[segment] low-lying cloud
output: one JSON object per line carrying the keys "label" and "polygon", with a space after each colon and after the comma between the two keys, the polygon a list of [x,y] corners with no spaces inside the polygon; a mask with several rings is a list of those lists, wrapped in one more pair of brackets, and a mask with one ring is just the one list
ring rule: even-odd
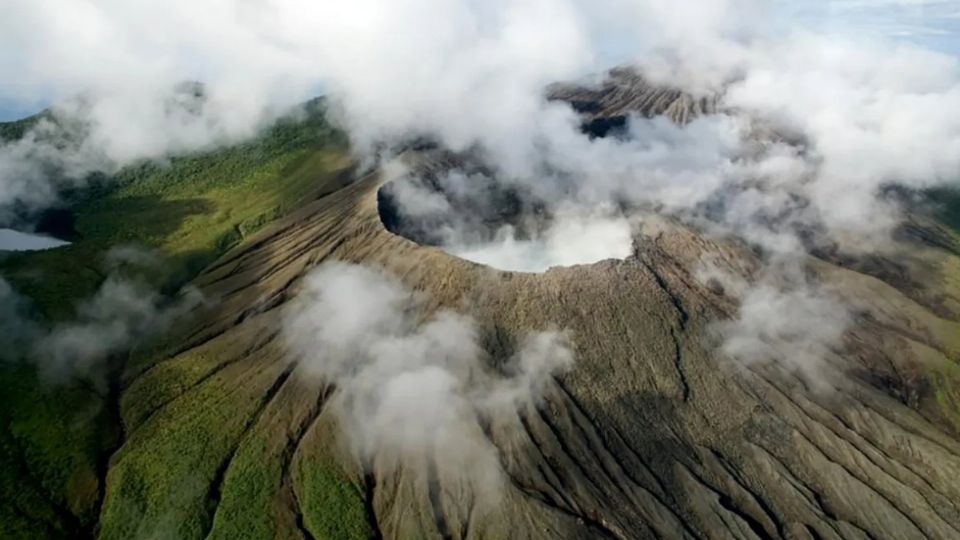
{"label": "low-lying cloud", "polygon": [[219,103],[199,84],[172,84],[128,100],[127,94],[90,94],[61,101],[52,106],[17,138],[4,141],[0,133],[0,222],[24,227],[23,216],[59,203],[62,192],[85,188],[95,174],[101,182],[124,166],[143,160],[162,161],[171,156],[200,151],[240,141],[250,137],[269,120],[277,118],[278,111],[264,110],[241,125],[233,125],[225,119],[233,117],[227,104]]}
{"label": "low-lying cloud", "polygon": [[363,266],[340,263],[327,263],[308,274],[284,321],[285,339],[304,371],[336,387],[332,405],[354,453],[365,467],[395,467],[401,463],[415,470],[423,458],[433,462],[444,477],[470,485],[478,495],[497,496],[502,478],[496,450],[481,430],[481,421],[537,403],[554,375],[572,367],[573,355],[562,333],[548,330],[527,335],[498,373],[494,373],[479,342],[479,328],[472,318],[444,309],[424,319],[419,308],[418,295],[404,287],[396,278]]}
{"label": "low-lying cloud", "polygon": [[55,382],[77,377],[100,377],[106,361],[113,355],[124,351],[141,339],[162,334],[174,320],[200,303],[201,299],[197,291],[189,291],[171,303],[143,282],[112,276],[106,279],[94,296],[78,305],[76,317],[70,321],[56,325],[37,342],[34,352],[40,372]]}
{"label": "low-lying cloud", "polygon": [[6,280],[0,278],[0,331],[11,340],[3,352],[3,359],[9,361],[28,361],[36,366],[41,376],[48,382],[59,383],[80,379],[102,382],[108,368],[107,363],[113,355],[123,353],[141,341],[162,334],[176,320],[203,302],[202,295],[196,289],[186,288],[174,298],[167,298],[139,278],[134,268],[157,262],[154,254],[129,246],[109,251],[106,260],[108,276],[93,295],[77,304],[74,316],[51,325],[31,312],[29,299],[17,293]]}
{"label": "low-lying cloud", "polygon": [[722,286],[725,293],[740,302],[736,317],[713,324],[712,331],[720,340],[720,351],[743,368],[774,364],[793,373],[817,389],[829,388],[827,375],[830,358],[842,349],[844,335],[852,323],[851,310],[823,284],[811,280],[801,271],[802,261],[779,260],[762,269],[758,275],[750,277],[750,281],[722,271],[709,264],[698,269],[697,276],[702,282],[714,281]]}
{"label": "low-lying cloud", "polygon": [[28,301],[16,292],[10,284],[0,276],[0,335],[6,336],[7,342],[5,348],[4,356],[18,357],[24,353],[40,333],[40,328],[30,315]]}

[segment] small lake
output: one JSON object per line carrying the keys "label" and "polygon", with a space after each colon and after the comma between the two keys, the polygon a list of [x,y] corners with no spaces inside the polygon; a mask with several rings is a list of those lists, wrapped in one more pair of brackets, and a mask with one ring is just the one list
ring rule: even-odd
{"label": "small lake", "polygon": [[52,237],[39,234],[23,232],[5,228],[0,228],[0,251],[27,251],[44,250],[69,244],[69,242]]}

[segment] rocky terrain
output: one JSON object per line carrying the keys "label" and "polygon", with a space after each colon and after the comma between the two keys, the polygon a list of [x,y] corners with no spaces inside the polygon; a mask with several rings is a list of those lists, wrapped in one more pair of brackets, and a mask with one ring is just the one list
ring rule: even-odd
{"label": "rocky terrain", "polygon": [[[917,213],[886,254],[857,258],[822,252],[803,263],[809,278],[830,286],[857,308],[842,346],[828,352],[815,385],[775,361],[739,365],[718,355],[712,324],[735,316],[738,302],[720,284],[699,279],[694,270],[705,259],[748,281],[755,278],[763,256],[735,239],[712,237],[667,218],[644,214],[629,258],[532,273],[510,273],[475,264],[393,233],[398,217],[382,210],[385,175],[351,168],[328,178],[301,208],[250,237],[206,268],[192,283],[209,299],[164,345],[137,350],[124,370],[120,408],[124,443],[111,458],[97,534],[103,539],[280,537],[285,538],[786,538],[797,539],[960,538],[960,252],[955,234]],[[305,374],[280,337],[282,322],[308,270],[333,259],[383,268],[426,297],[425,311],[452,308],[478,320],[484,352],[492,370],[508,361],[525,332],[553,326],[569,331],[576,358],[574,369],[553,378],[542,402],[483,424],[468,436],[494,444],[506,482],[494,503],[480,501],[472,485],[428,452],[406,456],[382,455],[361,463],[345,451],[337,418],[326,406],[338,388]],[[611,81],[597,88],[554,87],[550,98],[569,101],[584,115],[585,129],[600,137],[623,122],[626,114],[666,115],[678,123],[716,109],[713,101],[647,85],[630,72],[615,72]],[[404,156],[408,163],[445,168],[431,151],[412,149]]]}
{"label": "rocky terrain", "polygon": [[591,133],[601,136],[605,135],[612,129],[624,126],[628,115],[635,114],[649,117],[664,116],[680,124],[685,124],[697,116],[716,113],[718,109],[718,100],[716,95],[695,96],[678,88],[650,83],[642,74],[629,67],[613,68],[598,85],[555,84],[548,91],[548,99],[570,103],[573,108],[583,116],[585,128]]}

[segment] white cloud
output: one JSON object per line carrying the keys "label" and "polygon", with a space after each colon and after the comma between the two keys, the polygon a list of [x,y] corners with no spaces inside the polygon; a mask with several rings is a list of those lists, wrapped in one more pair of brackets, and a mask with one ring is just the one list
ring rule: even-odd
{"label": "white cloud", "polygon": [[593,263],[607,259],[624,259],[631,254],[633,241],[632,228],[628,220],[622,216],[606,215],[601,210],[587,215],[581,210],[575,209],[560,210],[553,215],[551,223],[545,231],[536,233],[530,238],[518,238],[516,230],[511,226],[502,226],[493,238],[478,244],[445,244],[444,249],[462,258],[504,270],[526,272],[541,272],[555,266],[567,266]]}
{"label": "white cloud", "polygon": [[[4,360],[28,360],[34,363],[46,381],[58,383],[76,378],[102,383],[106,365],[112,355],[121,354],[143,339],[160,335],[178,318],[204,301],[197,289],[185,288],[174,298],[165,297],[135,276],[130,266],[143,268],[158,264],[154,254],[128,246],[108,253],[106,270],[110,273],[93,295],[77,304],[74,314],[53,324],[40,318],[32,310],[30,300],[17,293],[6,280],[0,277],[0,332],[9,340],[1,354]],[[124,274],[116,271],[118,264],[129,265]]]}
{"label": "white cloud", "polygon": [[423,473],[415,464],[429,455],[446,476],[469,484],[478,491],[495,497],[502,481],[496,450],[483,435],[478,420],[537,403],[551,376],[572,366],[573,357],[562,334],[550,331],[533,333],[519,346],[516,355],[505,364],[512,372],[506,376],[492,375],[479,343],[475,321],[451,311],[441,311],[421,323],[415,295],[393,277],[362,266],[328,262],[307,276],[285,319],[284,338],[306,372],[336,386],[333,406],[352,446],[362,464],[376,460],[381,467],[392,467],[406,459],[410,471]]}
{"label": "white cloud", "polygon": [[140,339],[161,334],[175,320],[203,301],[198,291],[187,290],[173,301],[168,301],[145,284],[111,275],[104,282],[94,296],[79,304],[75,318],[59,323],[37,340],[34,347],[34,354],[41,373],[51,381],[58,382],[75,377],[100,379],[104,365],[111,355],[121,353]]}

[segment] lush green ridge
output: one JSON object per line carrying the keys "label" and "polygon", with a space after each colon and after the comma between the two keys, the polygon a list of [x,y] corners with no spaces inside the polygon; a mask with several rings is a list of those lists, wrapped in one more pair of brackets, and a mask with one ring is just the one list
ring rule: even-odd
{"label": "lush green ridge", "polygon": [[9,254],[0,264],[4,276],[22,293],[32,299],[52,320],[68,317],[76,300],[90,296],[103,279],[102,255],[112,247],[128,244],[159,249],[168,259],[163,275],[151,276],[156,285],[172,290],[230,246],[299,203],[312,190],[317,174],[343,166],[345,142],[343,136],[323,120],[321,104],[313,103],[305,120],[285,119],[254,141],[221,150],[174,158],[167,163],[143,163],[122,169],[111,181],[99,181],[72,209],[79,241],[67,246],[47,251]]}
{"label": "lush green ridge", "polygon": [[8,122],[0,122],[0,140],[9,141],[20,139],[34,126],[42,119],[52,117],[48,111],[44,111],[22,119]]}
{"label": "lush green ridge", "polygon": [[[28,298],[39,317],[50,322],[71,319],[77,302],[92,295],[106,277],[105,254],[116,245],[131,245],[157,251],[164,263],[146,271],[143,279],[167,293],[174,292],[220,254],[262,226],[310,199],[322,177],[332,175],[348,165],[345,137],[325,120],[323,102],[313,101],[294,117],[283,119],[254,140],[235,146],[171,159],[166,163],[142,163],[124,168],[110,179],[96,179],[87,190],[67,195],[77,237],[72,245],[46,251],[4,254],[0,260],[0,273],[19,293]],[[119,429],[115,422],[117,389],[103,381],[81,381],[56,385],[42,384],[31,364],[4,351],[0,368],[0,461],[7,465],[0,472],[0,538],[36,538],[43,530],[47,536],[70,536],[91,534],[97,518],[108,452],[118,444]],[[37,117],[0,125],[0,135],[7,140],[21,136]]]}

